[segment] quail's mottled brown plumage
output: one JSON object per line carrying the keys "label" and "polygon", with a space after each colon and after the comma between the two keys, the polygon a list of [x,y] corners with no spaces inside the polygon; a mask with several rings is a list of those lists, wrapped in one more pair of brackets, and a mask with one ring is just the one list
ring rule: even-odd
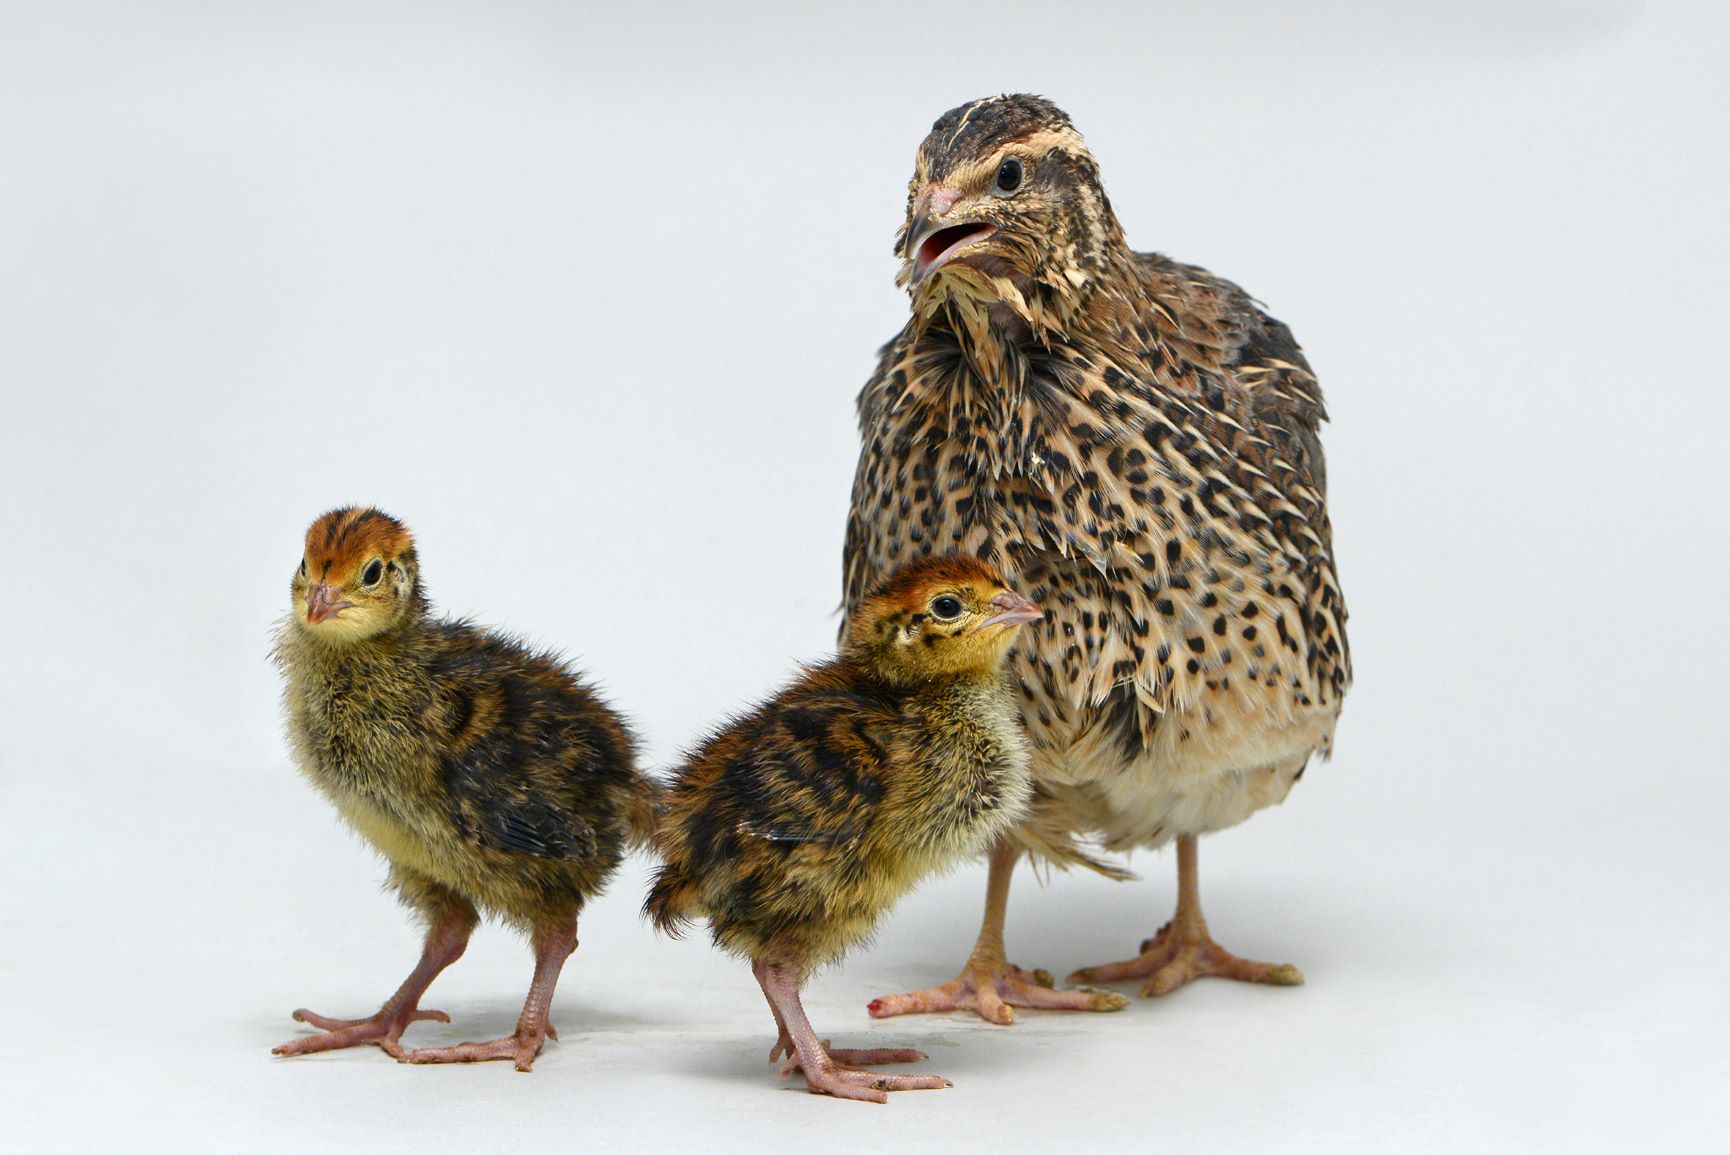
{"label": "quail's mottled brown plumage", "polygon": [[799,988],[810,972],[868,936],[888,907],[925,875],[979,851],[1023,817],[1029,788],[1022,726],[1002,668],[1018,624],[1038,618],[1038,608],[1009,590],[995,570],[970,557],[928,558],[898,570],[860,600],[839,658],[810,668],[788,688],[714,734],[691,756],[668,791],[656,843],[665,859],[645,908],[664,931],[705,915],[717,945],[751,960],[780,1028],[771,1058],[788,1057],[784,1073],[801,1068],[812,1091],[882,1102],[886,1091],[944,1086],[937,1076],[881,1076],[855,1065],[919,1059],[917,1051],[831,1051],[813,1032],[800,1005]]}
{"label": "quail's mottled brown plumage", "polygon": [[[293,583],[293,614],[281,627],[274,655],[285,676],[289,736],[300,768],[351,825],[391,862],[390,884],[429,925],[423,957],[412,975],[373,1017],[339,1021],[301,1010],[294,1015],[323,1032],[289,1041],[275,1050],[289,1056],[374,1042],[395,1058],[424,1062],[510,1059],[528,1071],[548,1034],[547,1011],[561,967],[576,944],[577,915],[614,872],[629,839],[645,840],[652,825],[652,785],[635,770],[635,740],[619,717],[558,658],[472,624],[434,618],[422,588],[415,546],[403,524],[375,509],[343,508],[325,515],[311,526]],[[446,1016],[418,1008],[419,999],[438,973],[461,955],[482,911],[527,931],[536,950],[536,975],[515,1034],[500,1040],[404,1053],[398,1039],[409,1022]]]}
{"label": "quail's mottled brown plumage", "polygon": [[1013,94],[974,102],[943,115],[920,147],[898,250],[914,305],[908,326],[887,346],[859,401],[863,443],[846,538],[845,597],[851,613],[877,576],[928,552],[966,551],[987,558],[1047,610],[1043,624],[1025,631],[1011,662],[1031,740],[1036,796],[1031,819],[993,855],[992,914],[963,977],[941,989],[879,1001],[875,1014],[969,1006],[991,1021],[1010,1022],[1009,1003],[1050,1000],[1003,962],[1000,919],[1010,871],[1024,848],[1053,863],[1103,866],[1079,842],[1096,835],[1110,851],[1179,840],[1180,903],[1176,918],[1131,962],[1076,973],[1082,979],[1149,978],[1143,993],[1161,993],[1201,973],[1280,983],[1302,981],[1295,969],[1237,960],[1210,942],[1196,896],[1194,840],[1282,800],[1313,754],[1327,754],[1350,673],[1343,602],[1334,572],[1319,424],[1325,418],[1319,387],[1290,332],[1236,286],[1202,269],[1130,250],[1100,183],[1097,165],[1066,115],[1043,98]]}

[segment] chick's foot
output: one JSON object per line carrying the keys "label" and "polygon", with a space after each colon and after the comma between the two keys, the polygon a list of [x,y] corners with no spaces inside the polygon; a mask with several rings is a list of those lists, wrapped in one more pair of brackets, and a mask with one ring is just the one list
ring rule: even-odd
{"label": "chick's foot", "polygon": [[810,1092],[869,1102],[887,1103],[887,1092],[947,1088],[953,1086],[951,1081],[939,1075],[888,1075],[868,1069],[866,1065],[918,1061],[927,1058],[921,1051],[903,1048],[865,1049],[829,1049],[826,1040],[809,1065],[795,1052],[780,1069],[780,1076],[786,1077],[797,1071],[803,1074]]}
{"label": "chick's foot", "polygon": [[783,1078],[800,1071],[810,1092],[860,1101],[887,1103],[887,1092],[947,1088],[954,1084],[938,1075],[888,1075],[867,1069],[867,1065],[921,1061],[928,1056],[908,1048],[831,1049],[829,1040],[819,1038],[807,1019],[800,999],[801,969],[796,961],[777,963],[758,960],[752,967],[773,1012],[778,1030],[777,1042],[770,1052],[770,1062],[786,1059],[779,1072]]}
{"label": "chick's foot", "polygon": [[296,1010],[291,1017],[326,1033],[295,1038],[273,1048],[273,1054],[292,1056],[373,1044],[398,1061],[404,1059],[405,1053],[399,1042],[401,1034],[409,1024],[421,1021],[450,1022],[448,1015],[441,1011],[412,1008],[401,1011],[382,1010],[371,1017],[360,1019],[334,1019],[302,1008]]}
{"label": "chick's foot", "polygon": [[1275,986],[1294,986],[1303,984],[1303,974],[1291,964],[1272,964],[1239,958],[1212,941],[1205,923],[1198,920],[1174,920],[1141,945],[1141,953],[1133,959],[1077,970],[1068,979],[1072,982],[1112,982],[1145,979],[1140,992],[1144,998],[1167,994],[1195,979],[1210,976]]}
{"label": "chick's foot", "polygon": [[[828,1039],[821,1040],[821,1048],[835,1063],[850,1067],[872,1066],[886,1064],[919,1062],[929,1058],[925,1053],[911,1048],[833,1048]],[[795,1045],[783,1027],[782,1035],[770,1052],[769,1061],[776,1062],[785,1057],[788,1061],[779,1072],[784,1078],[800,1067]]]}
{"label": "chick's foot", "polygon": [[1051,976],[1043,970],[1030,972],[999,959],[975,955],[956,979],[937,987],[909,993],[884,996],[870,1002],[868,1011],[875,1019],[905,1014],[971,1010],[986,1021],[1000,1026],[1014,1023],[1014,1006],[1052,1010],[1108,1012],[1123,1009],[1129,1000],[1115,993],[1086,990],[1056,990]]}
{"label": "chick's foot", "polygon": [[547,1038],[558,1039],[557,1033],[549,1022],[550,1005],[562,966],[576,946],[576,921],[552,920],[536,928],[532,937],[536,963],[533,981],[513,1035],[482,1042],[470,1042],[447,1047],[417,1049],[408,1055],[408,1061],[419,1064],[475,1062],[511,1059],[519,1072],[529,1073]]}
{"label": "chick's foot", "polygon": [[556,1033],[549,1027],[542,1030],[521,1030],[512,1035],[482,1042],[469,1042],[447,1047],[417,1049],[408,1054],[407,1061],[418,1064],[455,1063],[506,1060],[513,1061],[518,1071],[529,1072],[547,1037],[556,1038]]}

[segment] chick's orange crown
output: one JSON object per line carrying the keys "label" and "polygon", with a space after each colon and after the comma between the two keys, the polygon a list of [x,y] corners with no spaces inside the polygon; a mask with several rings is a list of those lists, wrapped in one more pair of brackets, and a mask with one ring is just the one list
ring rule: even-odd
{"label": "chick's orange crown", "polygon": [[994,587],[1000,590],[1008,588],[1005,579],[993,566],[979,558],[969,555],[943,555],[923,558],[904,565],[879,583],[866,598],[875,605],[881,615],[922,611],[925,599],[939,587]]}
{"label": "chick's orange crown", "polygon": [[314,581],[340,584],[352,578],[356,571],[374,559],[410,563],[414,561],[413,537],[401,522],[375,508],[345,507],[330,511],[317,519],[307,531],[304,557],[306,578]]}
{"label": "chick's orange crown", "polygon": [[1012,590],[996,568],[978,558],[964,555],[926,557],[905,565],[884,579],[864,601],[852,621],[845,648],[881,675],[895,681],[990,674],[999,668],[1016,626],[1039,619],[1043,614],[1035,604]]}

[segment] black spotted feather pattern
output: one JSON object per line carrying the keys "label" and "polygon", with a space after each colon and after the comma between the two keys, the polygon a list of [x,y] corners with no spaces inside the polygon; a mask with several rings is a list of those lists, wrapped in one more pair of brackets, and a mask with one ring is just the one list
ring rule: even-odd
{"label": "black spotted feather pattern", "polygon": [[[1079,138],[1060,111],[1035,97],[1003,97],[948,114],[922,147],[909,201],[940,174],[957,170],[953,149],[978,147],[970,161],[988,168],[1007,141],[1051,148],[1029,166],[1060,165],[1060,212],[1015,219],[1010,206],[980,208],[1035,271],[1022,280],[956,268],[916,295],[914,316],[886,348],[858,401],[862,445],[845,539],[844,607],[850,615],[879,575],[924,554],[960,551],[984,557],[1048,611],[1042,624],[1026,631],[1012,664],[1034,748],[1034,778],[1049,806],[1029,846],[1059,864],[1086,861],[1074,837],[1105,827],[1108,844],[1148,845],[1243,818],[1229,807],[1168,823],[1103,817],[1123,804],[1100,763],[1115,760],[1124,774],[1157,775],[1195,766],[1213,774],[1302,765],[1310,753],[1326,753],[1351,672],[1342,595],[1335,572],[1319,426],[1326,416],[1318,382],[1290,332],[1230,281],[1159,255],[1130,252]],[[1068,810],[1050,798],[1083,777],[1090,796]]]}

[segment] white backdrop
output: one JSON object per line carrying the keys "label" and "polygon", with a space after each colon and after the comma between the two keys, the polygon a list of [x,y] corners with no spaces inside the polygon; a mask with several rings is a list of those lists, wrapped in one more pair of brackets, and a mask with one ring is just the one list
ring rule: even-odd
{"label": "white backdrop", "polygon": [[[1169,1151],[1706,1149],[1729,1127],[1724,723],[1719,664],[1729,630],[1724,310],[1730,254],[1727,23],[1719,4],[1500,2],[1406,5],[911,3],[831,14],[819,5],[358,4],[158,3],[0,3],[0,821],[0,1143],[11,1149],[667,1149],[679,1137],[704,1147]],[[1031,1015],[1004,1031],[959,1016],[870,1022],[868,998],[953,975],[975,931],[982,869],[931,882],[808,998],[816,1024],[839,1041],[922,1046],[957,1086],[870,1108],[782,1090],[765,1062],[771,1023],[746,969],[696,940],[659,942],[636,918],[646,864],[636,859],[586,918],[538,1069],[398,1067],[373,1050],[276,1061],[293,1006],[366,1014],[409,969],[417,937],[378,886],[383,870],[288,768],[267,647],[307,521],[333,503],[377,502],[414,526],[436,601],[575,653],[634,717],[659,768],[711,722],[832,645],[857,389],[906,313],[890,251],[915,146],[945,108],[1006,87],[1046,93],[1087,133],[1131,240],[1233,276],[1295,328],[1328,392],[1331,496],[1358,675],[1331,764],[1313,769],[1285,806],[1204,844],[1204,899],[1223,943],[1306,970],[1300,991],[1204,983],[1107,1018]],[[1021,876],[1010,914],[1011,954],[1057,971],[1124,956],[1170,912],[1172,857],[1139,855],[1140,883]],[[508,1031],[530,976],[526,947],[491,928],[428,998],[455,1020],[411,1029],[428,1044]]]}

